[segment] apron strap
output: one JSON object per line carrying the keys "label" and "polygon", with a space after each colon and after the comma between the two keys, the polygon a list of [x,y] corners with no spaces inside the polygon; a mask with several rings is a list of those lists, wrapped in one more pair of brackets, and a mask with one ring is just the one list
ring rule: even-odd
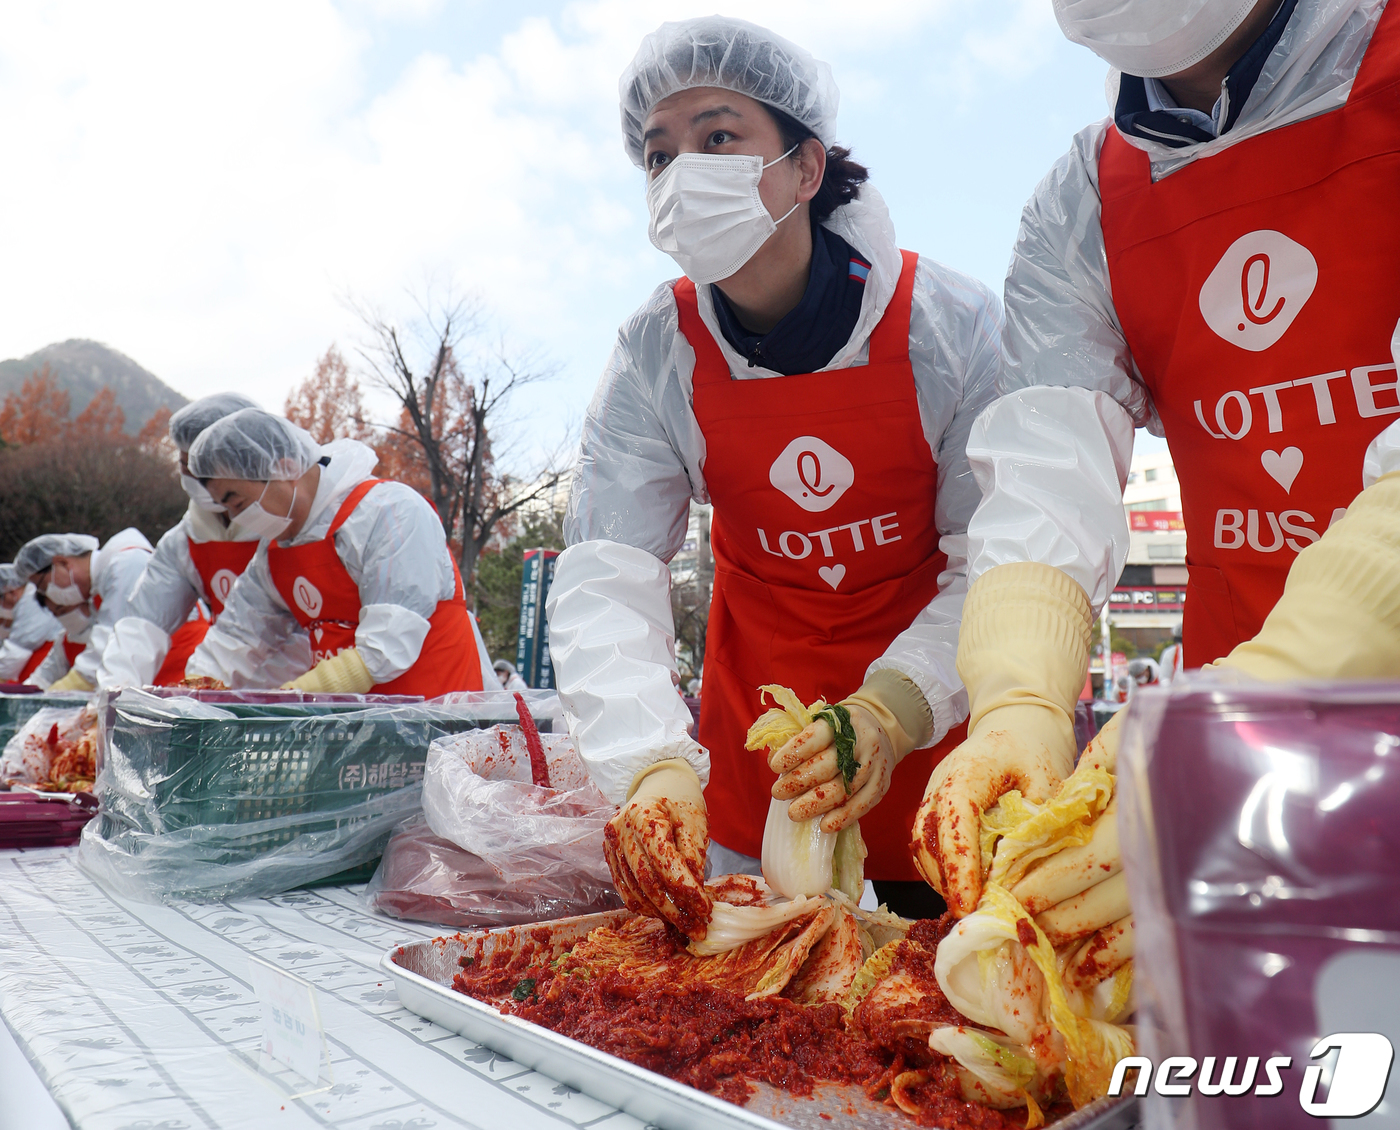
{"label": "apron strap", "polygon": [[677,305],[679,329],[696,354],[696,363],[692,378],[692,389],[709,384],[728,383],[731,378],[730,369],[717,343],[700,316],[696,288],[690,278],[682,277],[673,284],[673,294]]}
{"label": "apron strap", "polygon": [[367,479],[356,486],[346,498],[337,512],[334,519],[325,536],[328,539],[332,538],[369,491],[379,484],[392,481],[383,479]]}
{"label": "apron strap", "polygon": [[883,315],[870,337],[868,359],[870,365],[907,362],[909,358],[909,335],[912,307],[912,297],[918,253],[901,250],[903,264],[897,286]]}

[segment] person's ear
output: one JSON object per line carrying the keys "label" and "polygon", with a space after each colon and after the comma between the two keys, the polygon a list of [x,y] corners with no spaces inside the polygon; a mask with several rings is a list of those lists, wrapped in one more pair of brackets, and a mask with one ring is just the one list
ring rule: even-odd
{"label": "person's ear", "polygon": [[825,173],[827,161],[826,149],[818,139],[810,138],[802,143],[798,151],[793,155],[798,161],[801,177],[796,198],[799,204],[812,200],[820,189]]}

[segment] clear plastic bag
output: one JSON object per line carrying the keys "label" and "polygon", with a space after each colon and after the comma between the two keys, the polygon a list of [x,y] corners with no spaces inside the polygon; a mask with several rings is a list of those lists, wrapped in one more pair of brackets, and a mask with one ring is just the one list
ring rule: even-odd
{"label": "clear plastic bag", "polygon": [[[1393,684],[1262,685],[1191,676],[1135,695],[1119,754],[1120,835],[1135,917],[1138,1047],[1158,1068],[1168,1056],[1192,1056],[1201,1067],[1185,1081],[1191,1094],[1165,1098],[1152,1087],[1146,1106],[1147,1126],[1268,1130],[1325,1125],[1303,1109],[1309,1067],[1333,1067],[1339,1053],[1311,1058],[1321,1037],[1348,1032],[1382,1032],[1400,1049],[1400,688]],[[1206,1057],[1214,1057],[1208,1086],[1218,1086],[1226,1059],[1232,1056],[1236,1085],[1257,1056],[1255,1086],[1237,1097],[1201,1095]],[[1287,1057],[1280,1095],[1259,1094],[1269,1057]],[[1390,1074],[1389,1119],[1400,1098],[1400,1072]],[[1334,1091],[1324,1082],[1311,1101],[1330,1101]],[[1381,1108],[1376,1124],[1393,1125]]]}
{"label": "clear plastic bag", "polygon": [[421,813],[398,826],[390,840],[379,866],[364,893],[369,908],[396,917],[454,927],[517,925],[615,909],[622,905],[610,881],[601,882],[586,872],[534,877],[525,882],[507,882],[484,860],[434,833]]}
{"label": "clear plastic bag", "polygon": [[[85,830],[79,849],[79,864],[93,877],[122,895],[143,900],[265,897],[316,881],[364,881],[396,825],[420,811],[422,779],[429,745],[434,739],[515,717],[515,698],[502,693],[477,695],[471,701],[387,703],[351,696],[241,695],[224,692],[166,696],[128,689],[102,698],[104,762],[96,784],[102,812]],[[530,704],[542,711],[541,727],[553,725],[546,699]]]}
{"label": "clear plastic bag", "polygon": [[611,876],[603,854],[603,830],[615,810],[593,783],[567,734],[540,734],[552,788],[533,785],[527,740],[519,726],[506,725],[435,740],[428,752],[423,799],[424,813],[433,832],[485,861],[506,884],[581,875],[611,886]]}

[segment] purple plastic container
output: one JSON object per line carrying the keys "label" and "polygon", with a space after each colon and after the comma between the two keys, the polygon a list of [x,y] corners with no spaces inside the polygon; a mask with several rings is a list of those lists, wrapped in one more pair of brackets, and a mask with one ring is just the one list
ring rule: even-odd
{"label": "purple plastic container", "polygon": [[[1325,1069],[1312,1101],[1326,1101],[1336,1052],[1315,1061],[1309,1057],[1321,1037],[1340,1032],[1381,1032],[1400,1048],[1400,684],[1227,685],[1197,676],[1165,690],[1144,690],[1134,700],[1119,756],[1120,827],[1136,922],[1139,1045],[1156,1066],[1167,1056],[1216,1057],[1215,1083],[1225,1057],[1238,1057],[1237,1081],[1248,1057],[1259,1056],[1258,1085],[1265,1082],[1265,1061],[1272,1056],[1291,1057],[1279,1096],[1202,1097],[1192,1076],[1190,1097],[1151,1096],[1145,1105],[1148,1126],[1270,1129],[1326,1125],[1301,1107],[1300,1089],[1309,1065]],[[1400,1125],[1400,1071],[1393,1071],[1386,1097],[1371,1115],[1334,1124],[1362,1128]]]}

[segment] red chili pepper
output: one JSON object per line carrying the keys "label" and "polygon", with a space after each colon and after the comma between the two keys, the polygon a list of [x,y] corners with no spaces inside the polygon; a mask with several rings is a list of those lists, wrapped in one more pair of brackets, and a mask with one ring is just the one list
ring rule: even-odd
{"label": "red chili pepper", "polygon": [[530,757],[533,785],[551,788],[547,762],[538,730],[522,696],[517,692],[514,696],[517,712]]}

